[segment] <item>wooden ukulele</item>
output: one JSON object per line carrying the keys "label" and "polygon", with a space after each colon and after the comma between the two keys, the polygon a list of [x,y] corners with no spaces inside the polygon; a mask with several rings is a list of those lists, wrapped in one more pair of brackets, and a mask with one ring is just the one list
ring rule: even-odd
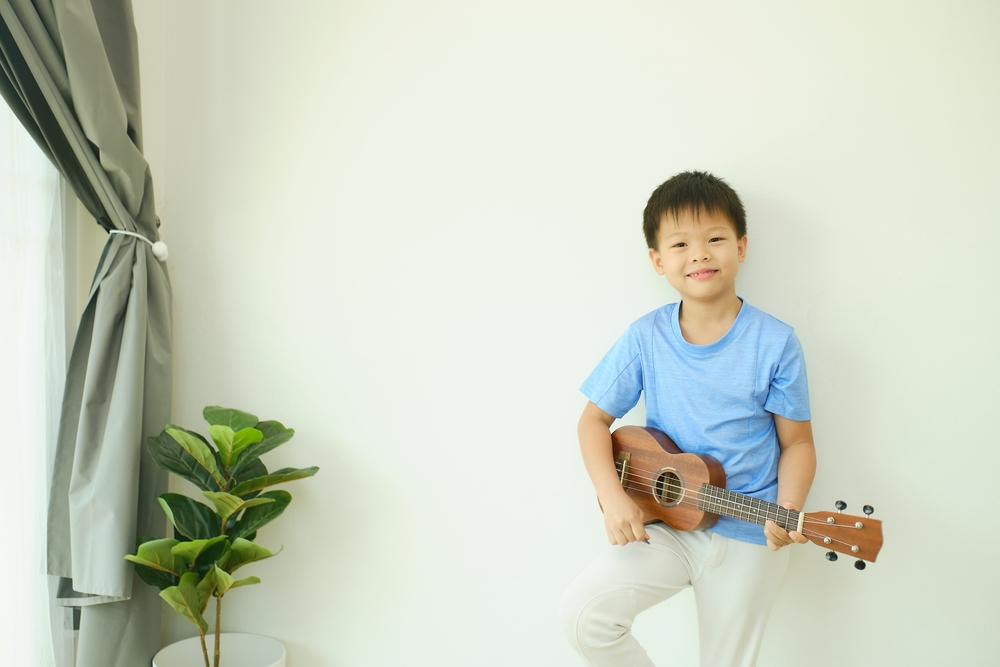
{"label": "wooden ukulele", "polygon": [[[613,453],[620,481],[628,494],[642,510],[648,522],[661,521],[682,532],[710,528],[721,515],[760,525],[771,519],[787,531],[798,531],[815,544],[829,549],[827,560],[837,561],[837,552],[857,557],[856,569],[864,569],[866,561],[874,562],[882,545],[881,521],[870,518],[873,508],[867,504],[864,508],[865,518],[830,512],[803,513],[726,489],[726,474],[721,464],[711,456],[683,453],[671,439],[659,430],[634,426],[623,426],[612,433]],[[837,500],[838,511],[847,508],[845,503]]]}

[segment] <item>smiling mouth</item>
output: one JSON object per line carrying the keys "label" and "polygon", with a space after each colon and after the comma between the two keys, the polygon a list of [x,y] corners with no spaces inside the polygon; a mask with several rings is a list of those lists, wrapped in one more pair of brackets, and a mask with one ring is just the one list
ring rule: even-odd
{"label": "smiling mouth", "polygon": [[718,271],[705,269],[686,275],[690,278],[696,280],[704,280],[712,277],[719,272]]}

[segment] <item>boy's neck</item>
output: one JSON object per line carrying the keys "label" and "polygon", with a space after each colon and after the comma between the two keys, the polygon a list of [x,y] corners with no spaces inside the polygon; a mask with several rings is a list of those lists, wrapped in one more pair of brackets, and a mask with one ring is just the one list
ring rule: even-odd
{"label": "boy's neck", "polygon": [[688,299],[682,299],[678,320],[683,337],[689,343],[697,345],[705,345],[713,343],[721,338],[728,332],[739,313],[743,302],[733,293],[724,299],[713,300],[708,302]]}

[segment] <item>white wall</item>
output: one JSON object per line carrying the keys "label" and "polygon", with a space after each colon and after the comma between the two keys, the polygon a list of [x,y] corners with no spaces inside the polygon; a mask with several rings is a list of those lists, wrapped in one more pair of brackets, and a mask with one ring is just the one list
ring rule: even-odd
{"label": "white wall", "polygon": [[[294,666],[575,665],[553,619],[561,590],[604,545],[600,515],[578,456],[574,424],[584,402],[577,385],[631,320],[676,296],[647,266],[640,213],[652,188],[678,170],[708,169],[726,178],[742,195],[749,214],[749,258],[738,281],[741,296],[795,326],[808,356],[820,468],[807,509],[872,503],[885,523],[886,545],[877,564],[859,574],[848,559],[829,565],[816,547],[797,547],[768,631],[761,665],[990,665],[999,651],[996,520],[989,514],[998,460],[995,409],[998,392],[996,259],[1000,238],[1000,45],[995,38],[1000,6],[991,2],[502,2],[390,2],[148,0],[135,2],[143,56],[146,132],[175,290],[175,420],[201,429],[200,408],[215,403],[248,409],[296,428],[295,441],[268,457],[270,467],[320,465],[320,475],[289,487],[296,501],[258,542],[286,551],[255,569],[265,583],[228,596],[227,627],[282,638]],[[683,596],[640,619],[636,631],[658,664],[696,665],[692,598]],[[165,639],[189,635],[192,627],[170,614]]]}

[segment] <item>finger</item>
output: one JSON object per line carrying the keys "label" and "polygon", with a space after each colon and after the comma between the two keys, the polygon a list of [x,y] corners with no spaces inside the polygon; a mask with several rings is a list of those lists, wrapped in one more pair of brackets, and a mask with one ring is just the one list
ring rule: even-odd
{"label": "finger", "polygon": [[773,551],[777,551],[784,547],[788,546],[789,542],[782,542],[774,540],[769,538],[767,541],[767,545],[769,549]]}
{"label": "finger", "polygon": [[795,542],[795,543],[804,544],[808,542],[808,538],[807,538],[801,533],[797,531],[792,531],[788,533],[791,540]]}
{"label": "finger", "polygon": [[637,541],[638,537],[636,532],[634,529],[634,525],[630,523],[627,523],[622,526],[622,531],[629,543],[630,542]]}
{"label": "finger", "polygon": [[609,520],[606,516],[605,527],[609,540],[612,545],[622,545],[628,543],[622,531],[620,522],[615,520]]}
{"label": "finger", "polygon": [[634,535],[638,538],[636,539],[648,542],[649,536],[641,519],[639,521],[632,524],[632,531]]}
{"label": "finger", "polygon": [[765,523],[764,530],[766,534],[780,540],[787,540],[788,534],[783,528],[774,521],[769,520]]}
{"label": "finger", "polygon": [[618,544],[617,531],[615,525],[606,518],[605,523],[605,528],[608,540],[610,544],[614,545]]}
{"label": "finger", "polygon": [[612,544],[622,546],[628,543],[629,541],[623,530],[622,526],[616,523],[608,526],[609,539]]}
{"label": "finger", "polygon": [[788,533],[772,520],[765,523],[765,534],[768,539],[780,547],[785,546],[791,543]]}
{"label": "finger", "polygon": [[622,540],[624,539],[623,528],[623,521],[616,519],[605,516],[605,528],[609,538],[609,541],[613,544],[622,544]]}

